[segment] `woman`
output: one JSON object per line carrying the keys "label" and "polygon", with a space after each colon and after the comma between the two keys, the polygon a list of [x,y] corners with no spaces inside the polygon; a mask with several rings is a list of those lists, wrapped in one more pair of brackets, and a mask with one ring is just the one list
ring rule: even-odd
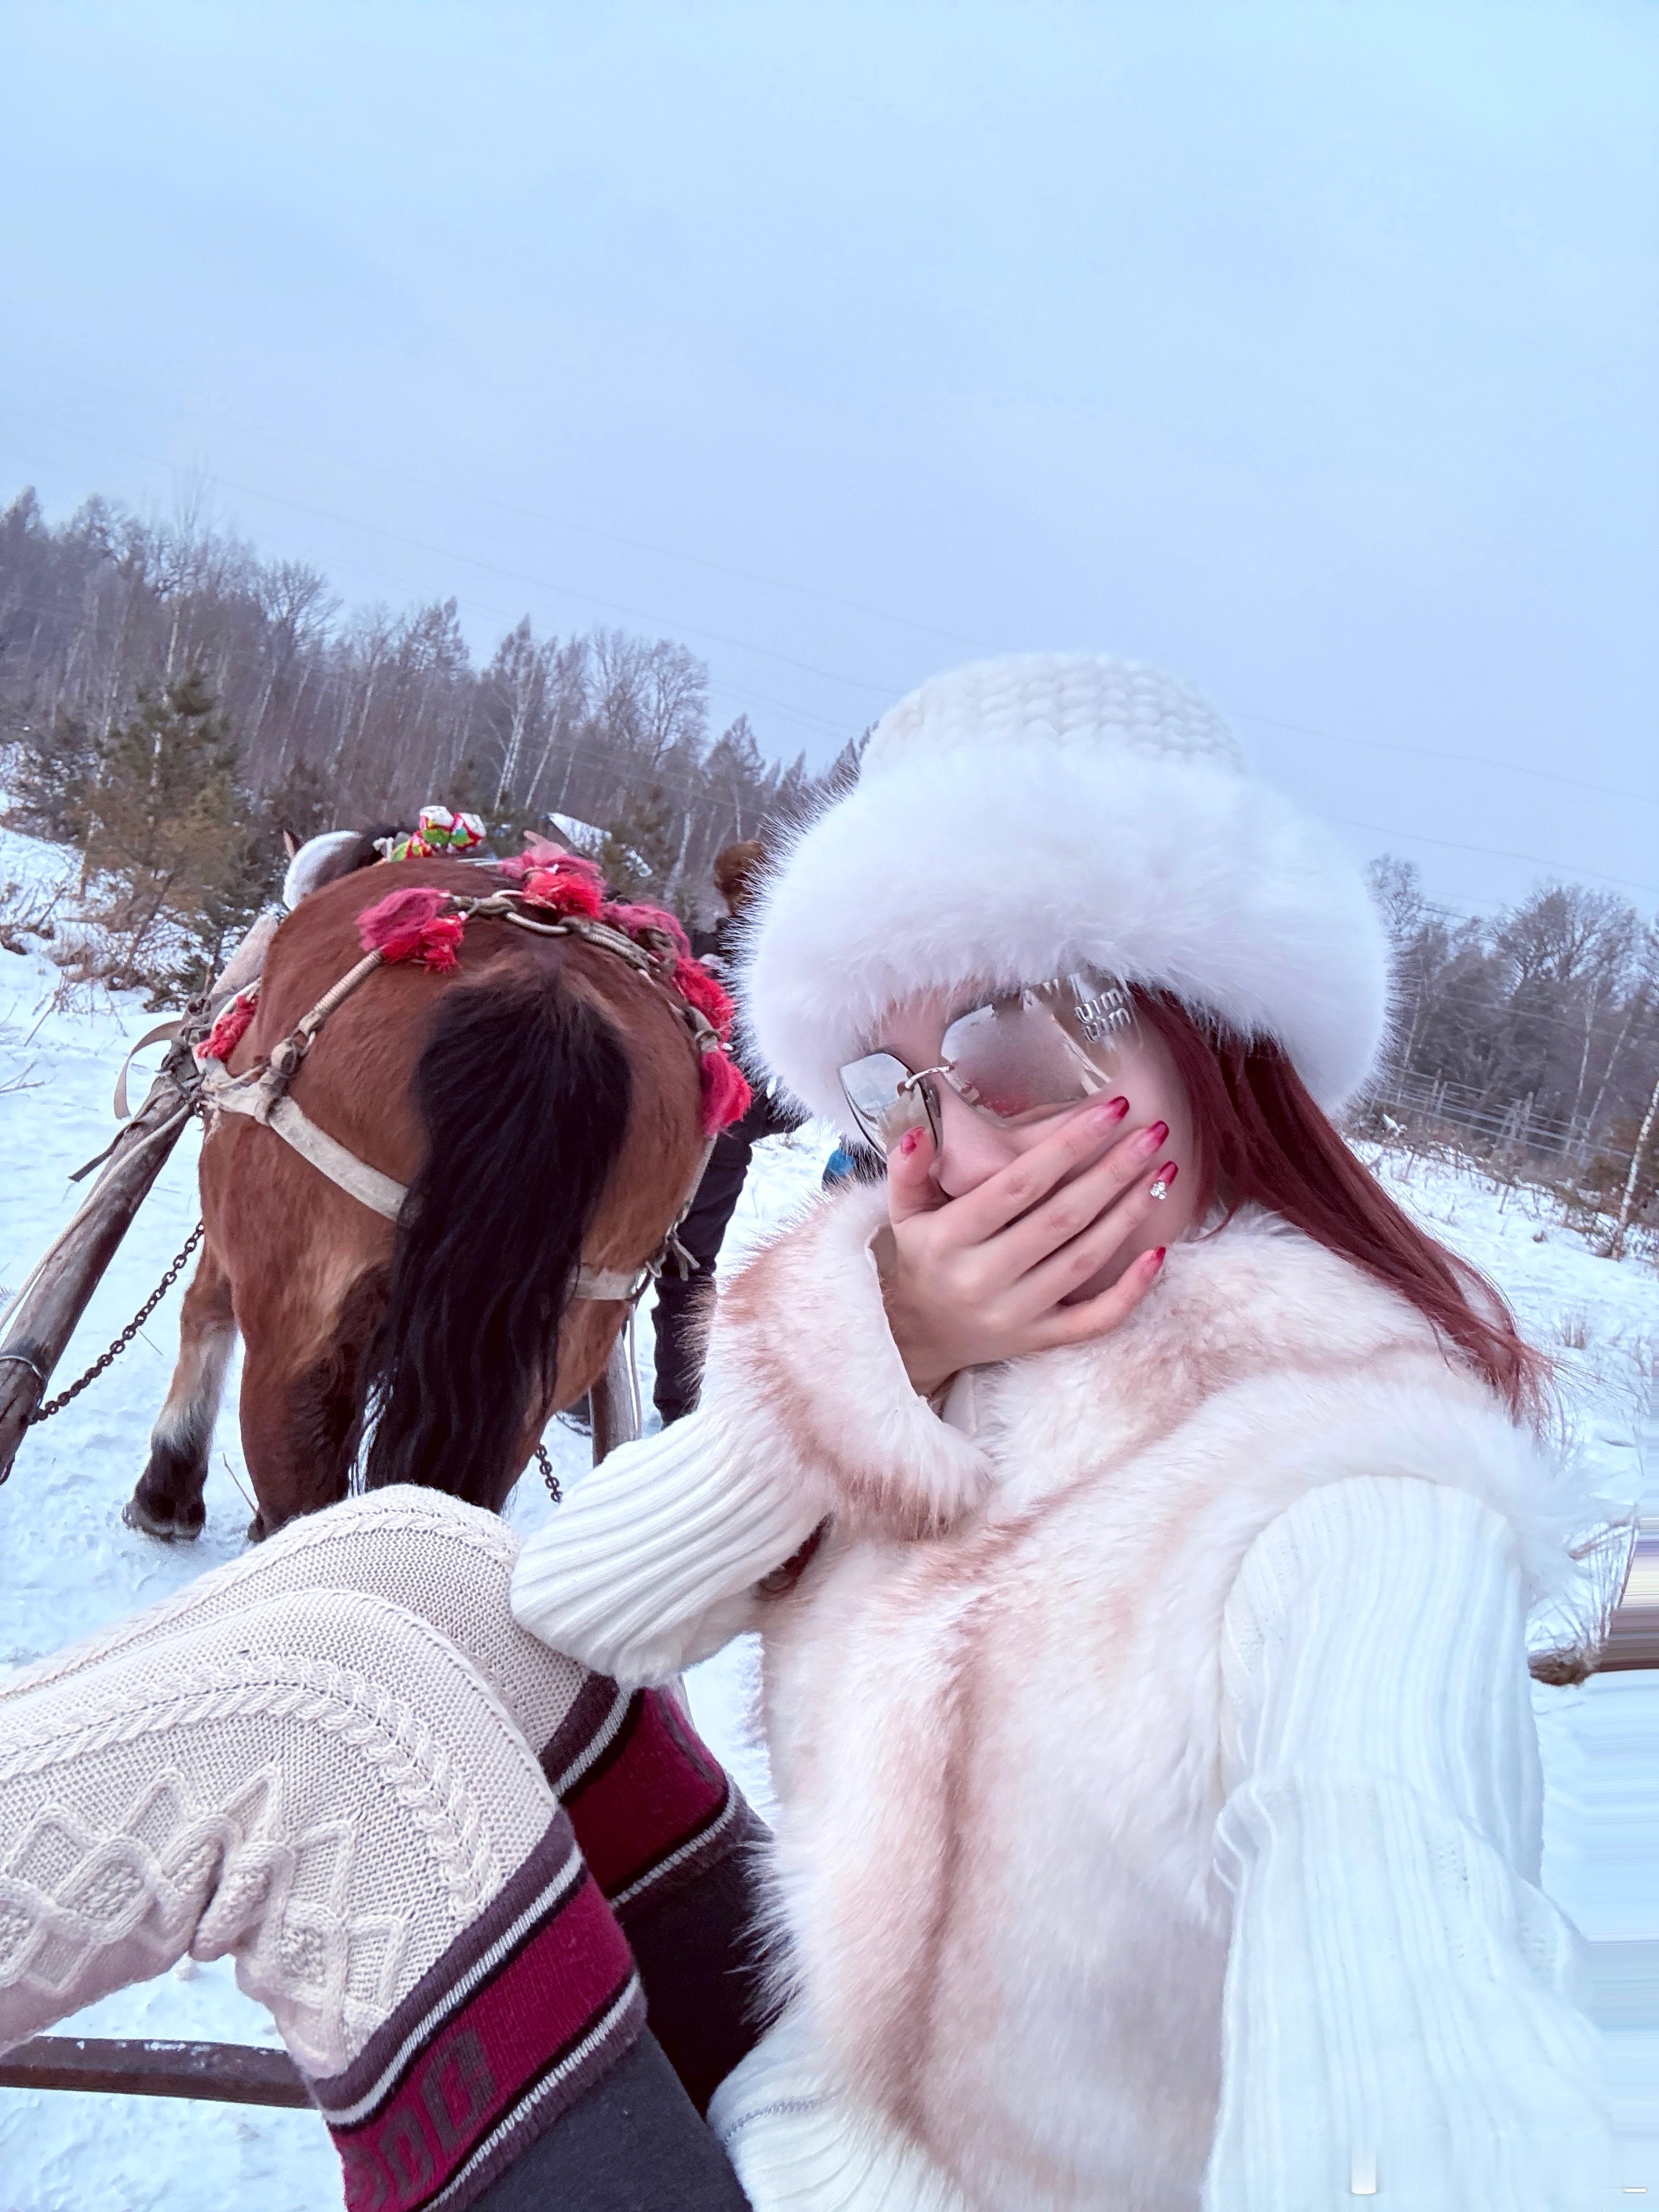
{"label": "woman", "polygon": [[1226,732],[1192,693],[1117,662],[1040,659],[989,664],[927,684],[878,726],[859,785],[801,836],[770,884],[750,933],[749,1004],[759,1051],[799,1098],[890,1156],[886,1192],[854,1187],[817,1209],[723,1291],[699,1410],[605,1462],[524,1553],[467,1509],[392,1492],[321,1515],[180,1603],[16,1684],[0,1705],[0,2037],[19,2034],[179,1952],[232,1949],[309,2074],[345,2155],[353,2205],[738,2203],[659,2047],[699,2097],[754,2039],[734,1990],[744,1816],[662,1695],[628,1696],[754,1627],[764,1638],[764,1721],[780,1802],[766,1942],[780,2017],[717,2090],[710,2113],[751,2204],[769,2208],[1325,2206],[1370,2185],[1409,2206],[1565,2207],[1599,2179],[1594,2036],[1570,1996],[1571,1934],[1538,1888],[1540,1806],[1524,1639],[1529,1608],[1572,1594],[1569,1540],[1591,1513],[1533,1437],[1540,1374],[1494,1294],[1409,1224],[1346,1153],[1322,1115],[1361,1081],[1382,1030],[1385,973],[1376,926],[1355,874],[1284,804],[1243,778]]}
{"label": "woman", "polygon": [[750,1628],[763,1636],[765,1727],[781,1810],[770,1874],[781,2021],[716,2097],[712,2116],[757,2206],[1325,2206],[1367,2179],[1412,2208],[1566,2205],[1600,2180],[1594,2036],[1569,1993],[1573,1936],[1538,1887],[1540,1793],[1524,1641],[1528,1607],[1571,1589],[1568,1538],[1591,1513],[1534,1438],[1543,1376],[1496,1294],[1401,1216],[1323,1117],[1364,1080],[1385,1025],[1381,934],[1356,871],[1284,802],[1244,779],[1228,735],[1193,694],[1120,663],[1041,658],[987,664],[927,684],[877,726],[857,787],[804,834],[770,884],[751,930],[748,1005],[761,1054],[804,1102],[889,1151],[888,1193],[848,1191],[763,1254],[719,1302],[699,1414],[602,1468],[520,1560],[514,1609],[540,1638],[625,1680],[659,1680]]}

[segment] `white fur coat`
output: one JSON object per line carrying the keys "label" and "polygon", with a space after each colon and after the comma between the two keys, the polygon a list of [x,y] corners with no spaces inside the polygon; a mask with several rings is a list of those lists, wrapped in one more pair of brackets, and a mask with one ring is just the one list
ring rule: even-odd
{"label": "white fur coat", "polygon": [[[976,2206],[1194,2205],[1216,2121],[1231,1899],[1216,1871],[1217,1826],[1229,1790],[1221,1644],[1227,1601],[1256,1537],[1310,1490],[1359,1477],[1403,1475],[1473,1492],[1507,1525],[1528,1601],[1559,1598],[1572,1583],[1566,1547],[1585,1506],[1481,1384],[1447,1362],[1419,1316],[1340,1259],[1260,1214],[1171,1252],[1158,1285],[1124,1327],[1104,1340],[960,1377],[942,1421],[911,1391],[886,1328],[870,1247],[884,1194],[856,1191],[824,1204],[749,1265],[721,1293],[700,1413],[606,1462],[524,1556],[514,1601],[524,1623],[590,1663],[638,1678],[694,1661],[746,1626],[764,1638],[764,1724],[781,1808],[775,1858],[776,1908],[818,2075],[841,2098],[902,2130]],[[770,1572],[827,1522],[799,1575]]]}

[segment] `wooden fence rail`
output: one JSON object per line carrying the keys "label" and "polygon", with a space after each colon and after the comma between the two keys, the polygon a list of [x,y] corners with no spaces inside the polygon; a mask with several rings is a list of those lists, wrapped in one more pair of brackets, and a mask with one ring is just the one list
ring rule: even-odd
{"label": "wooden fence rail", "polygon": [[286,2052],[227,2043],[80,2038],[48,2036],[34,2039],[0,2055],[0,2087],[73,2090],[179,2098],[268,2106],[304,2108],[311,2103],[301,2077]]}

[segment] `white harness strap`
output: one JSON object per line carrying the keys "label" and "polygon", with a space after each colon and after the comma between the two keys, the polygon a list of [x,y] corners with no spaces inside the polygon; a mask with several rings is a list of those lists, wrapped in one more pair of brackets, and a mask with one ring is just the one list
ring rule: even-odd
{"label": "white harness strap", "polygon": [[269,1083],[269,1069],[232,1077],[221,1061],[210,1061],[204,1071],[203,1096],[210,1110],[242,1114],[269,1127],[343,1190],[388,1220],[397,1219],[407,1188],[363,1161],[306,1115],[289,1095]]}
{"label": "white harness strap", "polygon": [[[222,1061],[209,1061],[203,1071],[202,1101],[210,1111],[242,1114],[269,1128],[331,1182],[372,1211],[395,1223],[407,1194],[407,1187],[368,1164],[310,1119],[287,1092],[288,1074],[270,1065],[233,1077]],[[635,1304],[656,1273],[679,1249],[672,1230],[660,1251],[641,1267],[629,1271],[579,1267],[573,1295],[580,1299]],[[713,1147],[712,1138],[705,1143],[676,1226],[683,1220],[699,1185]]]}

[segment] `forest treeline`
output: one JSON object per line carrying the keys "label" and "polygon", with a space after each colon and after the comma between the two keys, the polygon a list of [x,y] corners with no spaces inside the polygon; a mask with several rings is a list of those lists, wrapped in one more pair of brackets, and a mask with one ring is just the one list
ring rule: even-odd
{"label": "forest treeline", "polygon": [[[323,575],[304,562],[263,559],[245,540],[188,512],[154,522],[97,497],[55,526],[27,490],[0,517],[0,731],[15,826],[88,848],[99,866],[120,861],[148,880],[139,903],[185,908],[204,897],[239,907],[269,888],[285,827],[301,837],[323,828],[412,818],[428,799],[480,811],[505,846],[558,812],[599,826],[629,887],[689,908],[704,896],[714,852],[807,806],[825,779],[764,757],[745,716],[711,733],[706,665],[682,643],[604,629],[569,636],[538,635],[526,616],[478,666],[450,599],[404,610],[344,609]],[[106,817],[147,747],[158,762],[157,805],[185,800],[190,857],[173,864],[175,836],[149,839]]]}
{"label": "forest treeline", "polygon": [[[477,665],[450,599],[404,611],[343,609],[323,574],[303,562],[264,560],[242,539],[187,514],[156,523],[97,498],[55,526],[26,492],[0,518],[0,757],[12,824],[80,848],[84,886],[125,949],[130,976],[172,996],[193,989],[271,890],[282,866],[281,832],[412,819],[427,799],[477,809],[504,851],[555,812],[597,825],[617,887],[692,911],[706,901],[711,860],[720,845],[807,810],[824,784],[857,772],[857,740],[822,778],[764,757],[745,719],[710,732],[706,666],[682,643],[603,629],[564,638],[537,635],[527,617]],[[1412,864],[1377,861],[1372,884],[1395,948],[1399,994],[1394,1047],[1364,1121],[1375,1133],[1424,1132],[1602,1197],[1616,1194],[1640,1146],[1636,1207],[1652,1212],[1659,1135],[1650,1109],[1659,1072],[1659,933],[1626,900],[1573,884],[1547,885],[1500,914],[1461,918],[1430,901]]]}
{"label": "forest treeline", "polygon": [[1653,1221],[1659,1145],[1659,927],[1620,896],[1574,884],[1546,884],[1495,915],[1457,916],[1428,898],[1415,865],[1385,857],[1371,866],[1372,887],[1394,946],[1397,994],[1392,1045],[1365,1114],[1371,1127],[1441,1132],[1465,1151],[1534,1170],[1615,1211],[1634,1161],[1633,1216]]}

